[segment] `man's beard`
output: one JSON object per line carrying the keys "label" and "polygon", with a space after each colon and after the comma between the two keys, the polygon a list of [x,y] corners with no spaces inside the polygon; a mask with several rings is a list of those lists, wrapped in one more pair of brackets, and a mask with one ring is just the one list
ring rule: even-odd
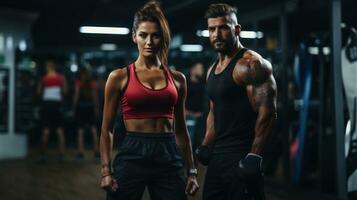
{"label": "man's beard", "polygon": [[[235,45],[237,41],[233,36],[232,38],[226,39],[217,39],[212,42],[211,45],[217,52],[224,53],[230,52],[233,48],[234,44]],[[222,45],[221,49],[219,46],[218,49],[215,45],[216,42],[220,42],[224,44]]]}

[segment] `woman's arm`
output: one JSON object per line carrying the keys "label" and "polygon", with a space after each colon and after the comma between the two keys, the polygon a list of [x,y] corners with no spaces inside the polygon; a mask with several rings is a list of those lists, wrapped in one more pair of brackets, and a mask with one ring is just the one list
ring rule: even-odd
{"label": "woman's arm", "polygon": [[177,85],[178,93],[178,100],[175,109],[175,113],[174,130],[176,137],[177,143],[180,148],[182,151],[186,166],[187,169],[191,169],[194,168],[191,143],[187,128],[186,126],[185,113],[184,104],[185,106],[186,94],[187,90],[186,81],[184,75],[179,73],[180,72],[176,72],[172,74],[174,74],[175,80],[178,84],[175,85]]}
{"label": "woman's arm", "polygon": [[[199,187],[196,178],[197,172],[194,165],[192,151],[191,143],[186,124],[185,117],[185,103],[187,92],[186,80],[183,74],[179,72],[172,72],[177,86],[178,92],[178,100],[175,109],[174,131],[176,136],[177,143],[182,151],[183,158],[185,162],[188,173],[188,178],[186,188],[186,194],[193,195],[195,194]],[[192,174],[191,170],[194,170],[196,174]]]}

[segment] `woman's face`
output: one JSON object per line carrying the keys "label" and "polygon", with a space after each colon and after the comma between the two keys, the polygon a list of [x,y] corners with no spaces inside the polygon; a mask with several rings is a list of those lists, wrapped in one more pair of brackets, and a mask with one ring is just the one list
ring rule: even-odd
{"label": "woman's face", "polygon": [[156,56],[160,48],[161,43],[162,39],[162,36],[159,25],[158,23],[149,21],[143,21],[145,22],[140,22],[140,23],[136,31],[133,35],[133,40],[137,45],[139,52],[140,55],[146,57],[152,57]]}

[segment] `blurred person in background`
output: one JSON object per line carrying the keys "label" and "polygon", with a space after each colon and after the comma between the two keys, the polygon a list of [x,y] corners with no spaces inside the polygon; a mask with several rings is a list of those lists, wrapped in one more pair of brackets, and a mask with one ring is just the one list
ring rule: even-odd
{"label": "blurred person in background", "polygon": [[[139,55],[135,62],[124,68],[115,70],[110,74],[106,83],[104,108],[100,144],[102,166],[101,170],[102,176],[101,187],[107,191],[107,200],[140,200],[147,186],[151,199],[159,199],[182,200],[187,199],[187,195],[194,195],[198,188],[197,177],[197,170],[194,165],[190,140],[185,121],[186,80],[183,74],[177,71],[168,69],[167,55],[170,42],[170,32],[167,21],[160,7],[156,1],[150,1],[145,6],[135,13],[132,34],[132,38],[138,49]],[[113,162],[111,164],[113,137],[113,128],[119,106],[122,112],[127,133]],[[185,180],[183,171],[184,159],[188,175]],[[113,164],[113,173],[111,169]]]}
{"label": "blurred person in background", "polygon": [[92,77],[88,69],[82,67],[79,72],[79,78],[75,82],[74,107],[75,116],[77,124],[78,132],[77,139],[78,145],[78,149],[77,160],[82,160],[84,157],[85,144],[84,140],[84,136],[85,128],[90,128],[91,136],[92,134],[93,144],[94,158],[99,160],[100,157],[98,147],[98,138],[97,123],[97,119],[99,115],[99,110],[97,90],[97,86],[95,81]]}
{"label": "blurred person in background", "polygon": [[196,130],[196,126],[199,121],[199,119],[203,114],[205,94],[204,75],[204,67],[202,63],[198,62],[193,64],[190,70],[189,76],[187,80],[187,90],[186,113],[186,121],[191,140],[192,145],[192,149],[196,148],[197,139]]}
{"label": "blurred person in background", "polygon": [[51,130],[55,130],[57,134],[58,138],[59,146],[59,160],[63,162],[65,147],[65,137],[63,125],[62,123],[63,119],[63,105],[64,97],[67,92],[67,86],[65,77],[60,74],[56,71],[56,63],[52,60],[45,60],[45,69],[46,73],[41,79],[37,89],[37,93],[41,98],[40,114],[42,130],[41,145],[41,156],[40,161],[47,161],[47,149],[50,131]]}

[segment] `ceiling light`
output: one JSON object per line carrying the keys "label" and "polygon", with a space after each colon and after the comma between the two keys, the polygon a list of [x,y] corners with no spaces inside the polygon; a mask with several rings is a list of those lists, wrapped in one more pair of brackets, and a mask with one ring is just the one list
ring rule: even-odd
{"label": "ceiling light", "polygon": [[180,50],[184,52],[201,52],[203,50],[203,46],[198,44],[184,44],[180,46]]}
{"label": "ceiling light", "polygon": [[24,52],[25,50],[26,52],[27,46],[26,41],[22,40],[19,42],[19,47],[20,51]]}
{"label": "ceiling light", "polygon": [[240,33],[240,37],[242,38],[253,39],[257,37],[257,33],[254,31],[241,31]]}
{"label": "ceiling light", "polygon": [[[254,38],[260,39],[264,37],[264,36],[263,32],[259,31],[255,32],[256,31],[242,31],[240,32],[240,36],[241,38],[252,39],[256,39]],[[196,33],[197,36],[202,37],[209,37],[209,33],[208,30],[197,30]]]}
{"label": "ceiling light", "polygon": [[117,49],[117,46],[114,44],[106,43],[108,44],[102,44],[101,46],[101,50],[106,51],[113,51]]}
{"label": "ceiling light", "polygon": [[100,34],[114,34],[125,35],[129,34],[130,30],[128,28],[124,27],[108,27],[90,26],[83,26],[79,28],[81,33]]}
{"label": "ceiling light", "polygon": [[198,30],[197,32],[196,30],[196,35],[200,37],[209,37],[209,33],[208,30]]}

